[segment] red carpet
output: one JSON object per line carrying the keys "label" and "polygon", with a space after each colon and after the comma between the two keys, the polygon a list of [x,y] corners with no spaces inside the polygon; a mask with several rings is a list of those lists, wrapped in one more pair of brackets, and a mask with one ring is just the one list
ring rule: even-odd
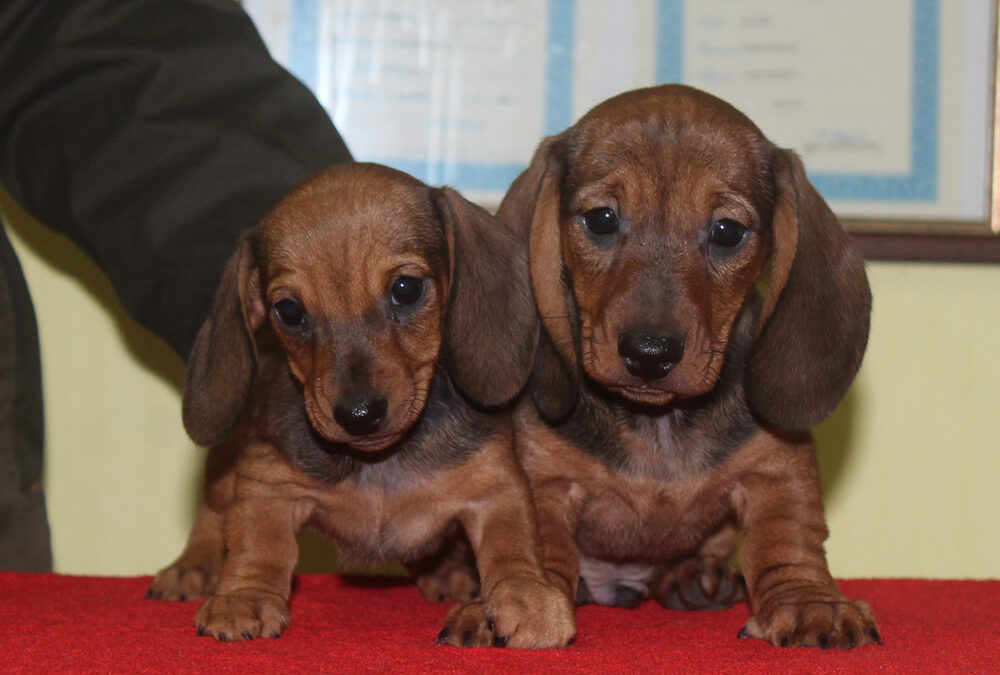
{"label": "red carpet", "polygon": [[422,600],[414,586],[399,580],[300,575],[292,602],[292,625],[280,639],[227,644],[196,636],[193,621],[196,605],[143,599],[149,578],[96,578],[0,573],[0,596],[3,608],[0,629],[0,672],[117,673],[347,673],[377,671],[396,673],[482,672],[623,673],[634,675],[668,672],[691,673],[1000,673],[1000,581],[928,581],[906,580],[842,581],[841,588],[848,596],[867,600],[876,611],[885,645],[848,651],[809,649],[780,650],[758,641],[735,638],[749,612],[742,606],[725,612],[691,613],[665,610],[650,602],[633,611],[590,606],[578,610],[578,639],[566,650],[536,652],[450,648],[434,644],[447,607]]}

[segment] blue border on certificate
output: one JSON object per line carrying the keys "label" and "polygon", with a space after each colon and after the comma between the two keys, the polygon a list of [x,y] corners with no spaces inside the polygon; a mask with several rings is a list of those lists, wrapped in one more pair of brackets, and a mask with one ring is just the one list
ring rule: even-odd
{"label": "blue border on certificate", "polygon": [[[546,41],[545,102],[544,109],[543,134],[550,135],[558,133],[572,124],[573,51],[574,53],[576,0],[548,0],[548,25]],[[431,185],[448,184],[460,189],[503,193],[524,168],[530,157],[525,157],[525,163],[502,163],[411,160],[396,158],[372,158],[418,177]],[[290,19],[290,36],[289,69],[313,91],[317,91],[320,0],[292,0]]]}
{"label": "blue border on certificate", "polygon": [[314,92],[317,93],[318,67],[319,0],[293,0],[291,7],[289,25],[289,52],[288,57],[289,69]]}
{"label": "blue border on certificate", "polygon": [[[913,0],[912,88],[911,97],[911,145],[910,172],[903,174],[836,173],[832,172],[810,173],[810,179],[825,198],[835,200],[913,202],[932,202],[937,199],[939,171],[938,132],[940,28],[940,0]],[[684,82],[683,33],[685,0],[657,0],[657,82]]]}

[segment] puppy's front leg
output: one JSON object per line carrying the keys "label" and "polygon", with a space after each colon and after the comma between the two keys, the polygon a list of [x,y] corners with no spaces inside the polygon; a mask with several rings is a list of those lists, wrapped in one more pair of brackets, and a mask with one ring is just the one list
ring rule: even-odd
{"label": "puppy's front leg", "polygon": [[575,535],[578,507],[570,500],[568,482],[561,478],[546,479],[542,477],[532,485],[532,490],[538,526],[543,571],[546,579],[561,590],[568,599],[575,603],[580,582],[580,554],[575,541]]}
{"label": "puppy's front leg", "polygon": [[232,444],[210,447],[206,460],[204,502],[199,511],[183,552],[173,563],[159,572],[154,578],[147,593],[147,597],[169,600],[196,600],[206,598],[214,592],[223,563],[224,553],[223,528],[225,517],[234,499],[235,475],[238,447]]}
{"label": "puppy's front leg", "polygon": [[462,514],[462,521],[476,557],[481,584],[481,594],[478,599],[453,606],[438,640],[443,643],[465,646],[494,646],[518,648],[558,648],[566,646],[575,636],[574,606],[562,589],[546,581],[539,560],[537,531],[526,479],[512,458],[505,466],[494,466],[490,474],[497,477],[486,498],[478,500]]}
{"label": "puppy's front leg", "polygon": [[296,534],[309,515],[311,509],[302,501],[275,494],[273,486],[257,483],[247,490],[245,485],[237,485],[237,498],[226,517],[225,525],[226,557],[215,594],[203,603],[196,615],[196,624],[199,634],[213,636],[220,640],[249,640],[258,637],[278,637],[287,626],[290,619],[288,607],[292,576],[298,555]]}
{"label": "puppy's front leg", "polygon": [[881,641],[873,613],[866,603],[849,601],[841,594],[828,569],[823,544],[828,534],[824,518],[820,484],[811,439],[788,442],[761,432],[745,450],[751,467],[734,492],[733,502],[745,531],[742,553],[742,565],[747,585],[752,615],[739,636],[764,639],[776,646],[811,646],[848,648]]}
{"label": "puppy's front leg", "polygon": [[581,505],[581,497],[573,497],[575,491],[572,481],[559,472],[564,464],[566,456],[556,451],[565,445],[553,434],[543,431],[542,423],[532,411],[517,419],[518,456],[528,476],[532,501],[539,534],[541,563],[546,580],[557,587],[575,604],[580,583],[580,555],[575,539]]}

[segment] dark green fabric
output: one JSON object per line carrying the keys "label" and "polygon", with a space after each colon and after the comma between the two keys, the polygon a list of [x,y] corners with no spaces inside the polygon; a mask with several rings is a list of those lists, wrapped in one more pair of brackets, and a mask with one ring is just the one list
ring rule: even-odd
{"label": "dark green fabric", "polygon": [[69,236],[105,270],[127,310],[186,357],[209,304],[215,284],[239,234],[256,223],[284,193],[314,172],[351,158],[329,117],[309,91],[271,59],[250,20],[232,0],[8,0],[0,12],[0,182],[35,219]]}
{"label": "dark green fabric", "polygon": [[32,305],[20,266],[7,238],[0,228],[0,568],[24,571],[50,571],[52,564],[45,505],[41,489],[42,453],[44,434],[42,411],[41,380],[36,322]]}
{"label": "dark green fabric", "polygon": [[[106,272],[128,312],[186,357],[208,308],[218,279],[239,235],[256,223],[284,193],[316,171],[352,159],[331,120],[309,91],[271,59],[250,20],[232,0],[0,0],[0,182],[23,208],[43,224],[68,236]],[[49,565],[48,533],[39,483],[43,440],[37,337],[32,306],[18,264],[6,239],[0,238],[0,569],[42,569]]]}

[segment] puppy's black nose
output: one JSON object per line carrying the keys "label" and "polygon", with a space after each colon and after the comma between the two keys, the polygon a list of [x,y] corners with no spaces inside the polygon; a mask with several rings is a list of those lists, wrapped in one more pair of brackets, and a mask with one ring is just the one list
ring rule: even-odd
{"label": "puppy's black nose", "polygon": [[641,331],[631,331],[621,336],[619,343],[619,353],[623,357],[626,367],[630,373],[646,381],[652,381],[666,376],[684,356],[684,341],[676,336],[651,335]]}
{"label": "puppy's black nose", "polygon": [[334,418],[349,434],[357,436],[370,434],[378,430],[386,415],[387,409],[387,401],[383,398],[375,396],[361,396],[352,399],[343,401],[334,407]]}

